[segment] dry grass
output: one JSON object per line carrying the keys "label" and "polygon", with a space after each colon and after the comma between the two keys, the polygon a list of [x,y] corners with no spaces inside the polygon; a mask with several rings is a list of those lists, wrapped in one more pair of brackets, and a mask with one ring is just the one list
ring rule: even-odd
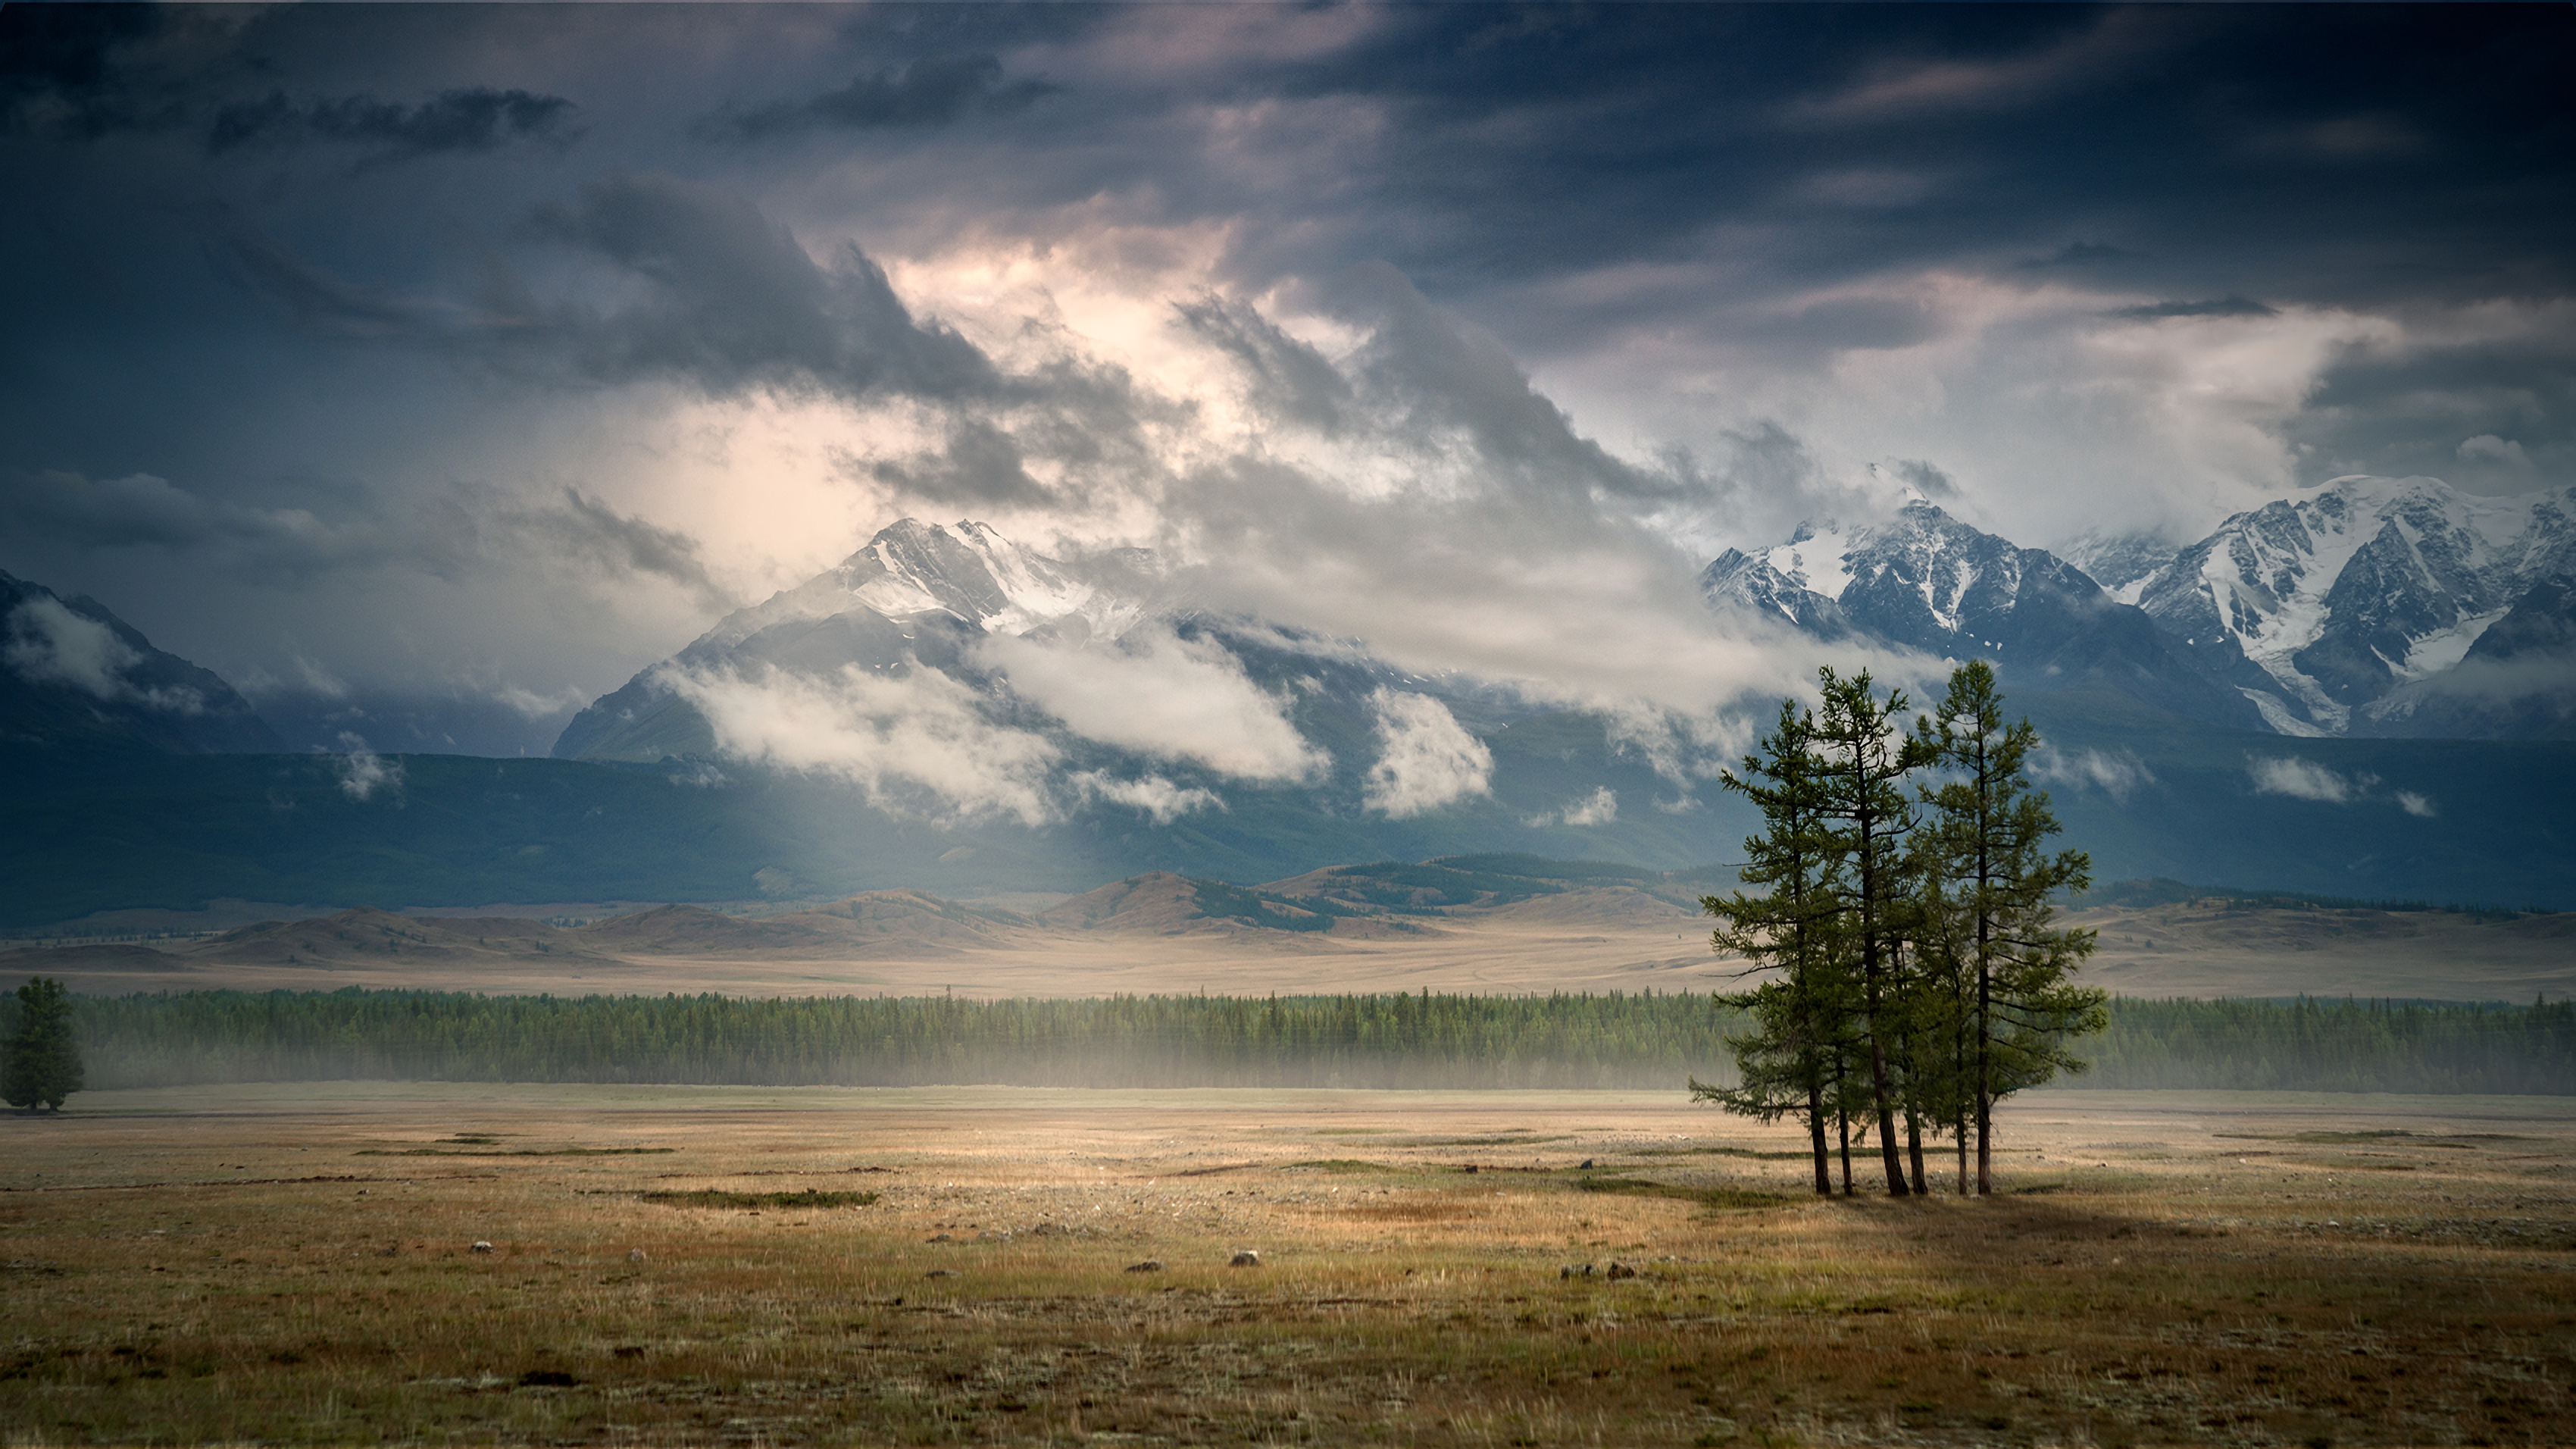
{"label": "dry grass", "polygon": [[[281,1087],[85,1095],[63,1120],[0,1118],[0,1437],[8,1442],[1159,1443],[2565,1443],[2576,1360],[2576,1102],[2061,1093],[2016,1108],[2003,1198],[1813,1201],[1789,1136],[1636,1094],[1153,1093],[388,1087],[378,1083],[321,1102]],[[477,1158],[364,1156],[496,1142],[520,1155]],[[1638,1265],[1636,1279],[1560,1278],[1566,1264]]]}

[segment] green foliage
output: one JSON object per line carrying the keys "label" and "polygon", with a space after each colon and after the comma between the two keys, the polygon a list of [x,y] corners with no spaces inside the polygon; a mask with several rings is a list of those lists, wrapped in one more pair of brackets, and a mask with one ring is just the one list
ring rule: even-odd
{"label": "green foliage", "polygon": [[[1830,1192],[1824,1124],[1829,1114],[1847,1143],[1851,1118],[1866,1105],[1892,1195],[1909,1192],[1899,1159],[1895,1119],[1902,1112],[1916,1191],[1925,1185],[1920,1143],[1926,1127],[1967,1142],[1973,1124],[1983,1164],[1993,1100],[2084,1064],[2064,1048],[2067,1037],[2100,1028],[2103,993],[2072,985],[2071,972],[2093,946],[2090,933],[2053,928],[2053,897],[2087,885],[2089,864],[2080,852],[2045,855],[2043,844],[2059,830],[2045,795],[2030,789],[2025,768],[2037,736],[2028,722],[2005,727],[1991,669],[1979,660],[1954,671],[1945,701],[1907,737],[1894,723],[1908,706],[1899,691],[1879,697],[1866,673],[1847,680],[1824,668],[1817,712],[1784,700],[1777,726],[1724,784],[1760,809],[1767,830],[1746,842],[1745,889],[1701,902],[1721,923],[1711,943],[1775,974],[1739,999],[1757,1027],[1730,1040],[1741,1078],[1732,1088],[1692,1083],[1693,1097],[1767,1120],[1797,1114],[1809,1124],[1817,1192]],[[1900,782],[1927,767],[1945,777],[1918,793],[1930,815],[1919,820]]]}
{"label": "green foliage", "polygon": [[5,1061],[0,1061],[0,1099],[18,1108],[59,1110],[68,1096],[84,1088],[84,1068],[69,995],[60,980],[33,976],[16,994],[16,1007],[6,1036]]}
{"label": "green foliage", "polygon": [[82,1001],[80,1025],[102,1080],[121,1087],[233,1081],[345,1079],[881,1086],[974,1083],[1122,1087],[1666,1087],[1723,1059],[1725,1035],[1742,1027],[1741,1014],[1705,995],[1660,993],[1494,997],[1399,994],[1280,998],[1125,996],[1079,1000],[957,1000],[945,998],[502,997],[351,989],[329,993],[164,993]]}
{"label": "green foliage", "polygon": [[2069,1036],[2100,1029],[2105,992],[2073,984],[2072,973],[2096,945],[2093,932],[2053,927],[2054,898],[2090,885],[2090,861],[2081,851],[2045,852],[2059,828],[2046,793],[2032,790],[2025,771],[2038,737],[2027,719],[2007,727],[1990,665],[1975,659],[1955,670],[1943,702],[1916,726],[1913,759],[1945,770],[1947,778],[1920,791],[1931,820],[1912,843],[1917,969],[1909,1053],[1915,1109],[1952,1127],[1964,1143],[1973,1125],[1977,1146],[1979,1191],[1989,1188],[1992,1105],[2002,1097],[2087,1065],[2063,1046]]}
{"label": "green foliage", "polygon": [[[336,1080],[882,1086],[989,1083],[1042,1086],[1661,1087],[1726,1060],[1729,1040],[1755,1024],[1741,1010],[1705,995],[1145,997],[977,1002],[942,998],[507,997],[349,989],[328,993],[160,993],[70,1000],[97,1087],[138,1087],[230,1082]],[[2576,1094],[2576,1003],[2516,1007],[2337,1002],[2111,1001],[2105,1030],[2072,1043],[2095,1064],[2076,1084],[2092,1087]],[[586,1156],[661,1149],[513,1149],[460,1136],[424,1151]]]}
{"label": "green foliage", "polygon": [[2528,1008],[2417,1003],[2300,1000],[2292,1002],[2171,1000],[2110,1002],[2106,1030],[2083,1043],[2093,1069],[2075,1085],[2097,1088],[2185,1088],[2290,1091],[2576,1095],[2576,1001],[2536,1001]]}

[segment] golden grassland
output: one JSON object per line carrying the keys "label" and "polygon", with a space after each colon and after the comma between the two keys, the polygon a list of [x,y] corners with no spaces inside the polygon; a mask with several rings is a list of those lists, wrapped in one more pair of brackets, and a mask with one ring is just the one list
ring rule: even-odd
{"label": "golden grassland", "polygon": [[2009,1108],[2002,1197],[1814,1200],[1796,1135],[1685,1106],[1677,1094],[688,1089],[351,1084],[86,1093],[59,1119],[0,1116],[0,1439],[6,1442],[1731,1444],[2564,1443],[2576,1436],[2576,1101],[2053,1091]]}

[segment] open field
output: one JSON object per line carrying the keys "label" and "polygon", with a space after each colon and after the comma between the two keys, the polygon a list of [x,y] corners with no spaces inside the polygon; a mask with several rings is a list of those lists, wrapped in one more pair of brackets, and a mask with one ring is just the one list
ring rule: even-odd
{"label": "open field", "polygon": [[2001,1198],[1814,1201],[1796,1136],[1685,1106],[1675,1094],[585,1088],[342,1084],[85,1093],[61,1119],[1,1117],[0,1433],[12,1441],[1344,1443],[2565,1443],[2576,1402],[2576,1099],[2041,1093],[2008,1108]]}

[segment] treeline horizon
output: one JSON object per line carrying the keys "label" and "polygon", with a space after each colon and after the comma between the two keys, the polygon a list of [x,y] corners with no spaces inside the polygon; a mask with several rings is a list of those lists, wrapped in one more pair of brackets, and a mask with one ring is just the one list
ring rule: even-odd
{"label": "treeline horizon", "polygon": [[[1659,992],[1530,996],[1402,994],[1277,997],[1175,996],[981,1000],[936,997],[508,996],[347,988],[332,992],[168,992],[76,1000],[73,1013],[91,1090],[275,1081],[397,1080],[620,1085],[1186,1087],[1401,1089],[1670,1089],[1731,1074],[1728,1038],[1746,1029],[1746,1015],[1716,995]],[[2091,1069],[2058,1079],[2067,1088],[2576,1095],[2576,1001],[2506,1006],[2383,1001],[2111,999],[2105,1028],[2068,1043]]]}

